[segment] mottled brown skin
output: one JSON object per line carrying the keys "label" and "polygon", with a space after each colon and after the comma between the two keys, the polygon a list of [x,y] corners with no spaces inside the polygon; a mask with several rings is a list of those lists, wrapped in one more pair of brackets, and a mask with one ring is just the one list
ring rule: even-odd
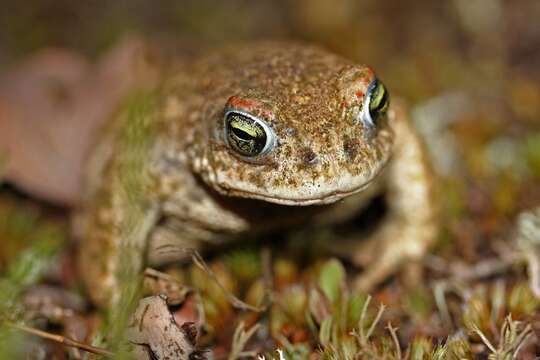
{"label": "mottled brown skin", "polygon": [[[404,261],[422,256],[436,235],[435,210],[432,199],[431,175],[421,142],[398,106],[392,105],[388,113],[373,126],[359,120],[365,94],[375,75],[369,67],[359,65],[314,46],[295,43],[265,42],[228,47],[200,54],[189,59],[184,59],[167,68],[157,94],[158,104],[146,122],[156,129],[150,145],[142,154],[140,175],[141,195],[136,202],[136,222],[128,211],[134,205],[128,203],[120,169],[135,156],[118,140],[126,126],[122,115],[108,128],[91,161],[86,206],[78,218],[76,230],[81,238],[81,270],[93,299],[102,306],[118,301],[118,270],[121,258],[132,257],[134,271],[140,270],[144,263],[158,264],[185,256],[180,248],[200,248],[203,243],[218,243],[244,234],[265,232],[277,227],[304,223],[327,223],[343,221],[352,216],[373,194],[388,191],[390,212],[387,222],[369,239],[356,241],[352,259],[367,268],[355,282],[359,288],[368,289],[387,277]],[[265,121],[276,134],[275,146],[264,155],[248,158],[241,156],[227,144],[224,134],[224,112],[231,109],[245,112]]]}

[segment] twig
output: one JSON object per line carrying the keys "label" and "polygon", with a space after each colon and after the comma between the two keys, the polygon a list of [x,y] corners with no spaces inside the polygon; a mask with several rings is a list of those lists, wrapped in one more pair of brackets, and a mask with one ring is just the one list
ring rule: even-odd
{"label": "twig", "polygon": [[380,303],[378,312],[369,329],[366,335],[366,340],[368,340],[371,336],[381,317],[385,310],[385,305]]}
{"label": "twig", "polygon": [[504,358],[507,354],[512,356],[512,359],[516,358],[522,347],[533,333],[532,326],[528,323],[520,332],[517,325],[521,323],[512,320],[511,315],[508,315],[506,318],[501,330],[501,338],[498,352],[501,356],[499,357]]}
{"label": "twig", "polygon": [[514,345],[515,349],[513,353],[514,358],[520,352],[522,347],[533,333],[532,325],[528,324],[527,324],[524,330],[518,335]]}
{"label": "twig", "polygon": [[240,322],[234,333],[233,338],[232,348],[228,358],[228,360],[236,360],[242,357],[250,356],[251,357],[255,357],[256,353],[254,352],[248,352],[244,351],[244,348],[253,335],[259,330],[260,326],[259,324],[256,324],[246,331],[244,322]]}
{"label": "twig", "polygon": [[213,271],[208,267],[200,255],[197,251],[192,251],[191,254],[193,262],[207,274],[216,284],[224,293],[227,298],[232,305],[234,307],[241,310],[247,310],[255,312],[262,312],[266,310],[267,306],[265,303],[261,306],[254,306],[242,301],[235,296],[226,289],[219,281],[217,277]]}
{"label": "twig", "polygon": [[371,296],[369,294],[363,305],[363,306],[359,322],[359,327],[358,325],[360,339],[361,339],[363,343],[365,339],[364,326],[365,319],[367,312],[368,307],[371,300]]}
{"label": "twig", "polygon": [[388,331],[389,331],[392,338],[394,342],[394,344],[396,348],[396,359],[397,359],[401,360],[402,358],[401,350],[399,341],[397,335],[396,330],[397,332],[397,328],[393,328],[390,322],[389,322],[387,326]]}
{"label": "twig", "polygon": [[72,347],[95,354],[109,357],[113,357],[114,353],[104,349],[99,348],[86,344],[76,341],[64,336],[47,332],[33,328],[23,325],[7,322],[5,325],[12,328],[49,340],[62,344],[66,346]]}
{"label": "twig", "polygon": [[488,348],[492,353],[496,353],[497,351],[495,348],[475,323],[472,327],[473,332],[477,334],[480,337],[482,341]]}
{"label": "twig", "polygon": [[264,304],[260,306],[254,306],[246,303],[239,299],[233,294],[228,291],[221,283],[213,271],[207,266],[205,262],[201,256],[196,250],[189,248],[180,248],[175,246],[169,245],[164,245],[156,250],[162,251],[166,250],[170,252],[176,252],[185,254],[191,257],[193,263],[206,273],[218,287],[222,290],[226,297],[233,307],[240,310],[258,312],[256,313],[264,312],[268,308],[268,304]]}

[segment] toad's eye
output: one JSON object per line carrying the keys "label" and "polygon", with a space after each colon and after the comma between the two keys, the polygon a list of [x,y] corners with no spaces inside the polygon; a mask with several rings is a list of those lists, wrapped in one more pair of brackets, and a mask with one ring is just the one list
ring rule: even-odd
{"label": "toad's eye", "polygon": [[376,79],[374,79],[370,84],[366,95],[364,101],[362,112],[362,119],[366,122],[374,126],[377,125],[378,120],[385,115],[388,109],[389,105],[389,96],[388,92],[385,87],[381,82]]}
{"label": "toad's eye", "polygon": [[267,124],[252,115],[243,112],[235,111],[228,111],[225,115],[225,135],[228,145],[235,151],[241,155],[248,157],[252,157],[266,153],[270,150],[274,143],[274,134]]}

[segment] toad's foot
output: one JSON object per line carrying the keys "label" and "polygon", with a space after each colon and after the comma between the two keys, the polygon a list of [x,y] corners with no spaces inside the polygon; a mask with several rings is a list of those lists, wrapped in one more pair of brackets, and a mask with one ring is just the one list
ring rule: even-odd
{"label": "toad's foot", "polygon": [[359,243],[353,251],[352,261],[357,265],[360,265],[366,269],[353,280],[353,288],[363,291],[368,291],[372,289],[398,270],[400,266],[406,263],[416,261],[422,257],[427,250],[435,231],[434,227],[426,226],[421,228],[404,226],[397,221],[389,224],[380,229],[373,237],[366,241]]}

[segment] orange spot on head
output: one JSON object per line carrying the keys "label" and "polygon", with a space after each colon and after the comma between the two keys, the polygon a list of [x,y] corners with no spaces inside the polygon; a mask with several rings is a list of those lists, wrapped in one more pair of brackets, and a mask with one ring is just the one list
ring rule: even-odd
{"label": "orange spot on head", "polygon": [[240,97],[236,96],[232,96],[228,99],[227,104],[228,106],[233,108],[237,108],[247,110],[249,110],[256,106],[256,102],[253,101],[248,99],[244,99]]}
{"label": "orange spot on head", "polygon": [[358,91],[354,94],[359,98],[365,97],[364,96],[364,92],[363,92],[359,90],[360,91]]}
{"label": "orange spot on head", "polygon": [[270,109],[263,103],[257,100],[249,99],[242,98],[238,96],[232,96],[227,100],[226,107],[247,112],[255,116],[259,116],[263,117],[267,119],[273,119],[274,115],[271,109]]}

